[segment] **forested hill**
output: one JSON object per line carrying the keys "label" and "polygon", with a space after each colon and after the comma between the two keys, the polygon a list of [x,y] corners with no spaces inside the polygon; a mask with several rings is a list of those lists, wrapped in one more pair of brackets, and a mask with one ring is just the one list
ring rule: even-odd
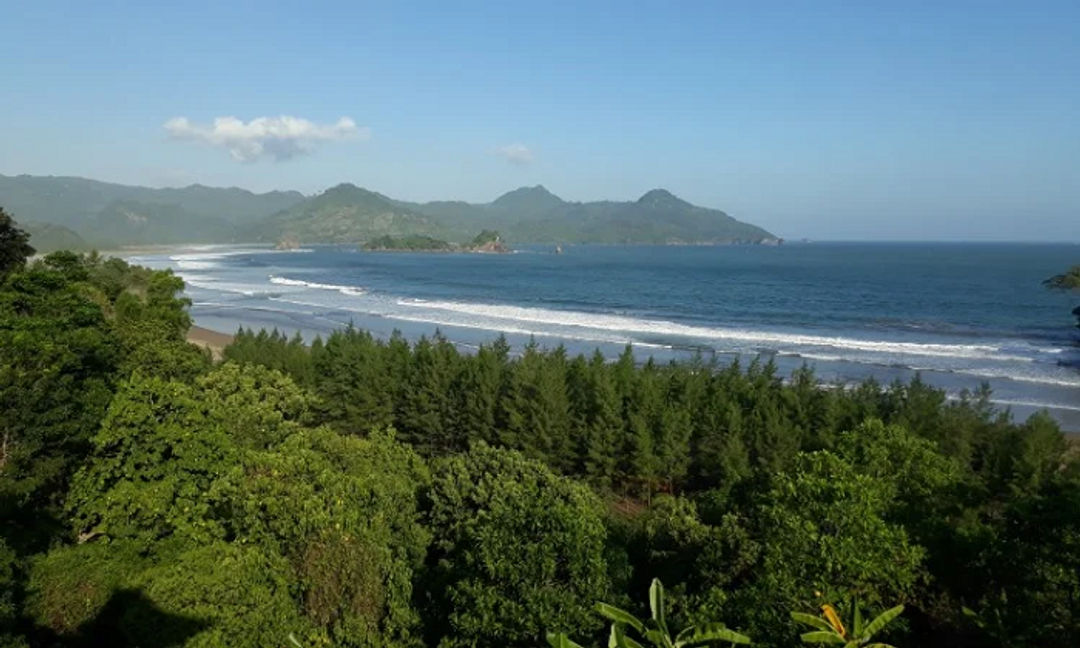
{"label": "forested hill", "polygon": [[451,201],[417,203],[399,200],[346,183],[307,198],[294,190],[256,194],[237,188],[190,187],[158,189],[120,185],[72,177],[20,176],[0,176],[0,204],[26,224],[50,224],[69,228],[92,245],[200,242],[277,242],[285,238],[303,243],[339,243],[362,244],[382,236],[427,236],[466,244],[478,230],[499,230],[506,240],[516,243],[698,244],[721,243],[778,243],[778,237],[760,227],[737,220],[719,210],[695,206],[660,188],[649,191],[634,201],[566,202],[542,186],[524,187],[509,192],[486,204]]}
{"label": "forested hill", "polygon": [[538,185],[514,190],[487,204],[472,204],[460,202],[402,203],[415,211],[440,219],[444,227],[454,232],[467,232],[482,228],[500,230],[510,241],[544,243],[644,243],[665,244],[724,243],[776,243],[779,237],[759,227],[734,219],[722,211],[693,205],[662,189],[650,190],[635,201],[567,202]]}
{"label": "forested hill", "polygon": [[364,243],[384,236],[399,237],[414,235],[429,236],[442,232],[435,220],[408,208],[380,194],[348,184],[341,184],[274,215],[265,221],[252,225],[248,232],[248,239],[273,242],[286,238],[298,240],[304,243]]}
{"label": "forested hill", "polygon": [[181,188],[153,188],[116,184],[75,177],[41,176],[0,176],[0,205],[27,225],[47,224],[69,228],[92,245],[139,243],[217,242],[234,242],[241,228],[302,201],[303,195],[295,191],[276,191],[260,194],[237,188],[215,188],[195,184]]}
{"label": "forested hill", "polygon": [[464,243],[479,229],[499,230],[509,240],[520,243],[697,244],[702,243],[777,243],[777,237],[762,228],[736,220],[721,211],[694,206],[663,189],[649,191],[636,201],[624,202],[605,201],[581,203],[564,201],[541,186],[519,188],[483,205],[450,200],[419,203],[398,200],[344,183],[278,214],[265,223],[255,225],[252,230],[254,237],[261,240],[274,240],[284,236],[296,237],[305,242],[364,242],[384,236],[426,235]]}

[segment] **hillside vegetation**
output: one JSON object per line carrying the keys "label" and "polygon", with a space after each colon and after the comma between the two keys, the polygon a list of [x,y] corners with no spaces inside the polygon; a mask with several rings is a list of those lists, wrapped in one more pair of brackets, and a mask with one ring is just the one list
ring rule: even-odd
{"label": "hillside vegetation", "polygon": [[634,637],[665,645],[717,645],[702,636],[778,648],[809,640],[846,645],[963,646],[1065,648],[1080,645],[1080,461],[1054,421],[1042,413],[1020,422],[990,406],[985,391],[954,401],[920,381],[824,390],[808,369],[783,380],[770,364],[638,364],[630,348],[615,362],[530,345],[516,356],[500,338],[465,355],[444,338],[379,340],[351,327],[309,344],[276,333],[240,331],[219,364],[183,339],[191,322],[179,277],[96,256],[57,252],[27,265],[28,235],[0,213],[0,552],[0,646],[389,646],[434,647],[562,645],[608,645],[607,619],[619,646]]}
{"label": "hillside vegetation", "polygon": [[778,237],[757,226],[735,220],[722,211],[695,206],[661,189],[651,190],[635,201],[566,202],[540,186],[519,188],[485,204],[445,201],[414,203],[398,200],[346,183],[307,198],[296,192],[253,193],[234,188],[220,189],[195,185],[178,189],[152,189],[111,184],[78,178],[20,176],[0,176],[0,202],[28,223],[68,227],[92,245],[200,242],[281,242],[364,244],[380,237],[425,236],[465,245],[478,230],[499,230],[508,240],[520,243],[695,244],[732,243],[777,243]]}
{"label": "hillside vegetation", "polygon": [[239,188],[215,188],[197,185],[180,188],[157,189],[108,183],[74,177],[12,176],[0,176],[0,203],[29,226],[49,224],[68,228],[92,245],[101,247],[115,244],[193,242],[231,242],[237,240],[244,227],[303,200],[299,192],[273,192],[257,194]]}

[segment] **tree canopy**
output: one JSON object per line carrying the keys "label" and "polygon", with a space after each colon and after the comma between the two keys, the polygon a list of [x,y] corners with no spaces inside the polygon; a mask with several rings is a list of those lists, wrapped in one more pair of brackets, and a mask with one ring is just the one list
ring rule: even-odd
{"label": "tree canopy", "polygon": [[[465,354],[444,337],[380,339],[351,327],[308,343],[296,336],[241,330],[218,363],[183,339],[190,321],[179,278],[112,259],[61,252],[11,267],[0,286],[0,645],[383,646],[538,646],[548,637],[603,645],[611,636],[692,642],[691,637],[751,637],[758,646],[789,646],[808,635],[802,623],[845,640],[917,646],[1074,646],[1080,643],[1080,460],[1074,446],[1045,412],[1021,421],[992,406],[986,389],[952,399],[922,381],[823,388],[807,368],[783,378],[770,363],[638,363],[629,348],[615,361],[531,345],[516,355],[501,338]],[[665,583],[663,615],[657,615],[657,577]],[[893,621],[878,628],[860,615]]]}

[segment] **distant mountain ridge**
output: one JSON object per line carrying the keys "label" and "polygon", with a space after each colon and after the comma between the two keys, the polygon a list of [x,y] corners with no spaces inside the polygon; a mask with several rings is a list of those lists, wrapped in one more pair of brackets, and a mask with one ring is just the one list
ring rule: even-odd
{"label": "distant mountain ridge", "polygon": [[331,188],[290,208],[278,212],[265,221],[253,225],[249,231],[252,240],[275,241],[288,237],[311,243],[360,243],[387,236],[432,235],[439,230],[434,220],[380,194],[348,184],[342,184]]}
{"label": "distant mountain ridge", "polygon": [[479,228],[498,230],[510,241],[540,243],[598,243],[619,244],[642,243],[669,244],[746,243],[777,243],[780,238],[758,226],[736,220],[722,211],[692,205],[663,189],[652,189],[636,201],[567,202],[540,185],[512,190],[487,204],[473,204],[461,202],[397,203],[413,211],[438,220],[445,236],[462,240],[464,235]]}
{"label": "distant mountain ridge", "polygon": [[734,219],[723,211],[693,205],[663,189],[652,189],[633,201],[569,202],[539,185],[515,189],[486,204],[457,201],[408,202],[345,183],[308,198],[296,191],[277,191],[259,194],[236,188],[214,188],[197,185],[181,188],[157,189],[114,184],[72,177],[0,176],[0,203],[21,222],[58,225],[71,229],[90,243],[279,242],[363,244],[380,237],[427,236],[462,243],[469,241],[477,231],[487,229],[501,232],[505,240],[521,243],[692,244],[731,243],[777,243],[780,239],[761,227]]}
{"label": "distant mountain ridge", "polygon": [[275,191],[259,194],[237,188],[216,188],[195,184],[181,188],[153,188],[116,184],[76,177],[52,176],[0,176],[0,202],[20,223],[61,226],[74,231],[91,244],[138,243],[225,242],[235,240],[242,228],[304,200],[303,194],[295,191]]}

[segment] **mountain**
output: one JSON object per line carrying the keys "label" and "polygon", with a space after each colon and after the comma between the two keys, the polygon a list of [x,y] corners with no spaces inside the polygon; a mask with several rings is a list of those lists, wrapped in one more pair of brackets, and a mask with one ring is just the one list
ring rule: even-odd
{"label": "mountain", "polygon": [[521,218],[546,214],[562,207],[566,204],[562,199],[554,195],[541,185],[531,187],[522,187],[504,194],[486,207],[491,211],[503,214],[511,215]]}
{"label": "mountain", "polygon": [[137,244],[208,243],[236,240],[236,226],[220,217],[192,212],[177,204],[146,203],[130,200],[118,200],[108,204],[94,216],[92,241],[96,242],[103,241],[112,243]]}
{"label": "mountain", "polygon": [[279,212],[249,230],[249,239],[272,242],[286,238],[297,239],[306,243],[361,243],[384,236],[431,235],[438,232],[439,228],[434,219],[416,212],[403,205],[377,193],[345,183],[331,188],[288,209]]}
{"label": "mountain", "polygon": [[[305,197],[296,191],[276,191],[260,194],[237,188],[217,188],[195,185],[182,188],[158,189],[109,183],[75,177],[33,176],[0,176],[0,203],[21,223],[46,223],[66,227],[92,242],[108,241],[112,243],[165,242],[206,240],[209,234],[213,240],[230,241],[236,230],[301,202]],[[123,222],[116,214],[126,210],[136,223],[143,216],[147,222],[131,233],[121,228],[113,232],[119,238],[108,240],[100,229],[102,225],[111,226]],[[228,232],[223,232],[218,223],[229,224]],[[161,231],[166,239],[155,239]]]}
{"label": "mountain", "polygon": [[24,225],[48,223],[68,228],[91,245],[200,242],[277,242],[362,244],[380,237],[425,236],[466,244],[479,230],[500,230],[505,240],[521,243],[645,243],[660,244],[775,243],[780,239],[762,228],[732,218],[723,211],[696,206],[663,189],[650,190],[635,201],[570,202],[562,199],[541,185],[518,188],[482,205],[455,200],[420,203],[397,200],[351,184],[342,184],[307,198],[295,191],[277,191],[259,194],[236,188],[217,188],[195,185],[182,188],[156,189],[115,184],[74,177],[0,176],[0,204]]}
{"label": "mountain", "polygon": [[24,225],[20,223],[20,228],[24,229],[30,236],[30,243],[37,253],[43,254],[58,250],[89,250],[91,246],[80,236],[72,230],[66,227],[49,223],[29,223]]}
{"label": "mountain", "polygon": [[719,243],[772,243],[780,239],[760,227],[736,220],[722,211],[695,206],[662,189],[649,191],[636,201],[566,202],[541,186],[518,188],[487,204],[449,203],[402,203],[414,211],[438,219],[449,237],[461,240],[464,235],[479,228],[497,229],[505,233],[507,239],[519,242],[548,243],[645,243],[668,244]]}

